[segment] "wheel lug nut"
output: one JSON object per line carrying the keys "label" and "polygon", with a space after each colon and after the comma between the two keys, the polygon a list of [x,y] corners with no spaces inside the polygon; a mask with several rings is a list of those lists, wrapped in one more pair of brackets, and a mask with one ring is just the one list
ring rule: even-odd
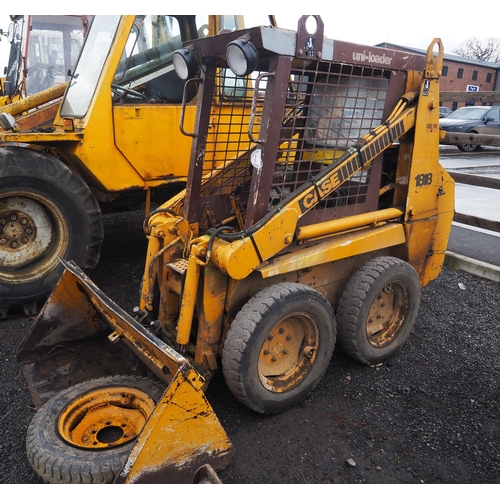
{"label": "wheel lug nut", "polygon": [[4,238],[0,239],[0,243],[1,245],[5,245],[6,243],[6,239],[2,239]]}
{"label": "wheel lug nut", "polygon": [[18,247],[17,241],[16,243],[15,241],[11,243],[11,248],[15,249],[16,248]]}
{"label": "wheel lug nut", "polygon": [[285,349],[282,351],[284,355],[287,355],[288,353],[289,352]]}
{"label": "wheel lug nut", "polygon": [[27,239],[29,238],[24,237],[20,239],[22,240],[20,241],[24,244],[27,244],[29,240]]}
{"label": "wheel lug nut", "polygon": [[272,340],[273,338],[273,336],[272,335],[268,335],[267,340]]}
{"label": "wheel lug nut", "polygon": [[18,218],[17,217],[15,214],[12,214],[10,217],[11,220],[14,221]]}
{"label": "wheel lug nut", "polygon": [[287,335],[286,338],[287,342],[288,341],[292,340],[292,336],[291,335]]}
{"label": "wheel lug nut", "polygon": [[277,359],[276,356],[273,356],[271,359],[272,362],[276,362]]}
{"label": "wheel lug nut", "polygon": [[33,233],[33,229],[29,227],[25,229],[25,233],[27,234],[31,234]]}
{"label": "wheel lug nut", "polygon": [[264,355],[269,355],[269,350],[265,349],[267,350],[264,350]]}
{"label": "wheel lug nut", "polygon": [[2,218],[1,220],[0,218],[0,224],[5,225],[6,224],[6,220]]}
{"label": "wheel lug nut", "polygon": [[280,328],[279,331],[279,333],[284,333],[284,328]]}
{"label": "wheel lug nut", "polygon": [[20,221],[22,223],[20,224],[26,225],[28,221],[27,219],[23,217]]}

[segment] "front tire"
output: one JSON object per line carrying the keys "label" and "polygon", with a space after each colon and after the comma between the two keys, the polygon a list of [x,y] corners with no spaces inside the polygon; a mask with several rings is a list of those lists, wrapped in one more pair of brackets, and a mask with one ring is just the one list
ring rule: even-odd
{"label": "front tire", "polygon": [[412,266],[406,262],[393,257],[378,257],[367,262],[352,275],[341,295],[337,309],[338,335],[339,342],[347,353],[353,358],[368,365],[380,364],[396,354],[407,340],[417,318],[421,291],[418,275]]}
{"label": "front tire", "polygon": [[61,484],[73,484],[94,483],[98,484],[113,483],[123,467],[147,419],[162,396],[165,389],[160,383],[152,379],[134,376],[113,376],[90,380],[62,391],[51,399],[36,413],[29,426],[26,443],[28,460],[36,474],[44,483]]}
{"label": "front tire", "polygon": [[21,305],[27,315],[36,314],[41,302],[49,296],[63,270],[58,258],[72,260],[83,269],[97,266],[103,234],[103,229],[100,208],[95,198],[84,181],[59,160],[50,155],[19,147],[5,147],[0,150],[0,317],[4,317],[11,306]]}
{"label": "front tire", "polygon": [[329,302],[318,292],[301,284],[284,283],[270,286],[261,291],[249,300],[236,316],[225,339],[222,357],[222,368],[226,383],[234,395],[246,406],[260,413],[272,414],[284,411],[300,402],[312,391],[323,375],[330,361],[334,348],[336,336],[335,318]]}
{"label": "front tire", "polygon": [[[457,145],[458,149],[464,152],[472,152],[480,148],[480,146],[475,144],[460,144],[462,145]],[[475,134],[478,132],[467,132],[471,134]]]}

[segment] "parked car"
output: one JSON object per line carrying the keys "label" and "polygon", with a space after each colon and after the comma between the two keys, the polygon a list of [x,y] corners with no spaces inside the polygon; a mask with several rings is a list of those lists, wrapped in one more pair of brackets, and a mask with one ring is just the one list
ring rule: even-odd
{"label": "parked car", "polygon": [[440,107],[439,110],[440,112],[439,117],[442,118],[446,117],[454,111],[450,108],[446,107]]}
{"label": "parked car", "polygon": [[[463,107],[456,110],[446,117],[439,120],[440,129],[449,132],[500,135],[500,107],[484,106],[472,106],[468,107]],[[462,144],[457,146],[461,151],[468,152],[476,150],[479,146],[474,144]]]}

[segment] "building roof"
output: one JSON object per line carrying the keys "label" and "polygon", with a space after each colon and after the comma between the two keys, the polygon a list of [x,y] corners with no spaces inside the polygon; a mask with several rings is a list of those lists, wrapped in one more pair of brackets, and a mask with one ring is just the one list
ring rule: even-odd
{"label": "building roof", "polygon": [[[500,63],[495,63],[468,58],[462,57],[457,55],[445,54],[444,55],[444,59],[455,62],[465,64],[471,64],[477,66],[482,66],[491,68],[496,70],[500,70]],[[408,52],[412,52],[424,55],[426,56],[427,50],[394,44],[392,43],[385,42],[376,44],[377,47],[386,48],[391,48],[395,50],[400,50]]]}

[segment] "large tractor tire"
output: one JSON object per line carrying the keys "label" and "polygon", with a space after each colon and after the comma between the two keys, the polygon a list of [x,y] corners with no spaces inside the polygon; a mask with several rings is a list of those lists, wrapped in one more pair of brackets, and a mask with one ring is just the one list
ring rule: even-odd
{"label": "large tractor tire", "polygon": [[99,378],[75,385],[61,392],[48,401],[36,414],[29,425],[26,442],[28,459],[36,474],[44,483],[63,484],[98,484],[113,483],[123,467],[145,423],[161,398],[166,387],[155,380],[142,377],[124,375]]}
{"label": "large tractor tire", "polygon": [[232,392],[243,404],[260,413],[272,414],[282,412],[302,401],[314,388],[322,377],[328,365],[334,350],[336,335],[335,319],[331,305],[320,293],[304,285],[292,283],[284,283],[269,286],[250,299],[236,316],[225,339],[222,357],[222,368],[226,383]]}
{"label": "large tractor tire", "polygon": [[382,363],[396,354],[407,340],[416,320],[419,308],[421,289],[418,275],[412,266],[406,262],[393,257],[379,257],[367,262],[351,276],[340,298],[337,309],[338,341],[347,353],[356,360],[369,365],[376,365]]}
{"label": "large tractor tire", "polygon": [[103,233],[100,207],[86,183],[58,159],[50,155],[19,147],[1,147],[0,152],[0,317],[5,317],[11,306],[22,306],[27,315],[35,314],[44,300],[48,297],[63,271],[59,259],[72,260],[82,268],[92,268],[97,265]]}

